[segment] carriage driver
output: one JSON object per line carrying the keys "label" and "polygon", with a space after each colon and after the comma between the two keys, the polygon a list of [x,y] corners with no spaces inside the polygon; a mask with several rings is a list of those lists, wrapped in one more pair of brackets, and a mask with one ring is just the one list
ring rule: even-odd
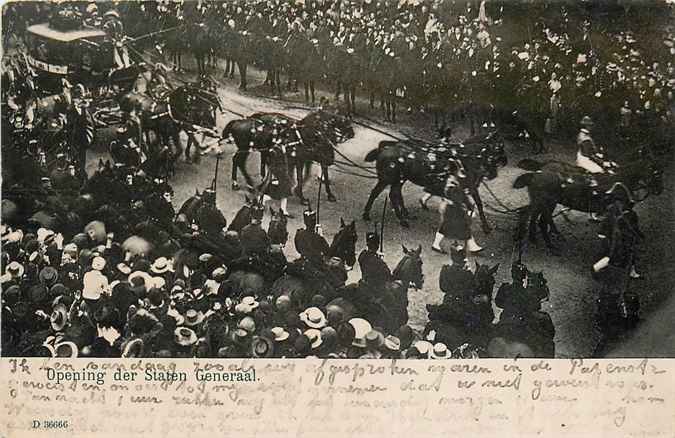
{"label": "carriage driver", "polygon": [[591,135],[591,130],[595,124],[589,116],[584,116],[580,122],[582,126],[578,134],[577,139],[578,153],[577,151],[576,165],[591,173],[604,173],[606,167],[609,167],[611,163],[605,160],[604,155],[599,147],[597,147]]}

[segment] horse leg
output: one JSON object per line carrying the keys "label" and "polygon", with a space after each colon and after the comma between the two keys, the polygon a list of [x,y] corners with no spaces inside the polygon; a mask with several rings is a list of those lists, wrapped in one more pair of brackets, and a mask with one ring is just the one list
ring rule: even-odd
{"label": "horse leg", "polygon": [[390,201],[393,208],[401,226],[405,228],[409,228],[409,224],[404,212],[405,209],[403,205],[402,188],[402,184],[398,182],[392,185],[389,194]]}
{"label": "horse leg", "polygon": [[374,188],[372,189],[368,199],[365,205],[364,210],[362,217],[366,221],[370,221],[370,212],[372,208],[373,203],[382,192],[389,184],[389,183],[378,179],[378,182]]}
{"label": "horse leg", "polygon": [[247,64],[243,61],[237,61],[237,66],[239,71],[240,77],[240,87],[239,85],[240,90],[244,90],[244,92],[247,88]]}
{"label": "horse leg", "polygon": [[268,159],[269,157],[267,152],[266,151],[262,151],[260,155],[260,174],[263,179],[265,178],[268,164]]}
{"label": "horse leg", "polygon": [[355,99],[356,90],[356,86],[354,85],[353,84],[350,90],[351,108],[351,114],[356,114]]}
{"label": "horse leg", "polygon": [[397,105],[395,95],[392,99],[391,104],[391,117],[392,123],[396,124],[396,122]]}
{"label": "horse leg", "polygon": [[328,170],[328,166],[325,164],[321,164],[321,168],[322,172],[321,178],[323,178],[323,182],[328,201],[331,202],[336,202],[336,199],[331,190],[330,183],[331,185]]}
{"label": "horse leg", "polygon": [[302,205],[309,205],[309,200],[304,197],[303,188],[304,182],[303,169],[304,163],[300,160],[296,158],[295,168],[296,172],[296,181],[297,183],[293,193],[298,197]]}
{"label": "horse leg", "polygon": [[478,188],[477,186],[471,188],[470,192],[478,210],[479,216],[481,220],[481,223],[483,230],[486,234],[490,234],[492,230],[490,225],[485,215],[482,200],[479,194]]}
{"label": "horse leg", "polygon": [[338,79],[338,81],[336,81],[335,102],[339,102],[340,95],[341,91],[341,83]]}
{"label": "horse leg", "polygon": [[308,102],[309,102],[309,87],[310,85],[308,81],[305,81],[303,84],[304,89],[305,101]]}
{"label": "horse leg", "polygon": [[311,103],[314,104],[315,104],[316,101],[315,96],[315,82],[314,80],[310,80],[309,82],[310,86],[311,98]]}
{"label": "horse leg", "polygon": [[238,177],[238,170],[241,168],[246,178],[245,164],[249,152],[247,151],[238,150],[233,154],[232,159],[232,172],[231,176],[232,184],[232,189],[237,191],[240,187],[237,181]]}

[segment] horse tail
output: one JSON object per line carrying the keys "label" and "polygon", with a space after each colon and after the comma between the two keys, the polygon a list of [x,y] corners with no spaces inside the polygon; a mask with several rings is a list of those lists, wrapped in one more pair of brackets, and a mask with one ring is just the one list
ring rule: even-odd
{"label": "horse tail", "polygon": [[375,149],[374,149],[369,152],[368,153],[365,158],[365,162],[371,162],[376,161],[379,155],[381,149],[377,148]]}
{"label": "horse tail", "polygon": [[237,120],[233,120],[229,122],[228,122],[226,126],[224,128],[221,135],[221,138],[226,138],[233,134],[234,130],[234,125],[236,121]]}
{"label": "horse tail", "polygon": [[513,188],[519,189],[525,187],[529,186],[535,174],[533,173],[526,173],[517,177],[513,184]]}
{"label": "horse tail", "polygon": [[544,164],[536,160],[530,159],[523,159],[518,162],[517,165],[518,168],[532,172],[541,170]]}

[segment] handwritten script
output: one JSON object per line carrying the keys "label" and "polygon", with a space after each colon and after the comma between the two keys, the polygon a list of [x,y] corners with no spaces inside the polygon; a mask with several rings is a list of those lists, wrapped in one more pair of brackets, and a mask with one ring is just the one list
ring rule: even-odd
{"label": "handwritten script", "polygon": [[45,436],[45,427],[66,429],[70,436],[182,436],[285,436],[352,436],[446,436],[450,433],[493,434],[595,436],[603,432],[618,436],[675,436],[674,373],[666,360],[476,360],[472,361],[260,360],[226,361],[129,359],[123,360],[16,359],[1,359],[0,378],[3,404],[0,419],[0,437]]}

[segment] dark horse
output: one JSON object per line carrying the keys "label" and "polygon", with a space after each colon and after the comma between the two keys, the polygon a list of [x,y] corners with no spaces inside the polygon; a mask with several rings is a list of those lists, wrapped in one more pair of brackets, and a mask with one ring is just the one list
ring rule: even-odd
{"label": "dark horse", "polygon": [[261,174],[264,174],[265,159],[273,145],[273,135],[274,125],[279,126],[279,136],[286,145],[289,161],[296,171],[297,184],[294,193],[306,204],[302,189],[304,182],[304,167],[311,162],[318,162],[322,168],[328,201],[336,200],[331,191],[328,175],[328,166],[333,164],[336,144],[354,136],[354,132],[348,119],[340,115],[322,111],[315,111],[299,121],[278,113],[257,113],[248,118],[230,121],[222,133],[222,138],[231,140],[238,148],[232,158],[232,186],[235,190],[239,188],[237,181],[238,170],[242,172],[248,185],[253,188],[254,182],[246,170],[246,160],[251,150],[256,149],[262,152],[261,165]]}
{"label": "dark horse", "polygon": [[435,147],[423,142],[408,140],[404,142],[390,141],[381,141],[378,148],[369,152],[365,158],[366,162],[376,161],[378,182],[372,190],[364,209],[363,218],[369,221],[372,205],[378,196],[387,186],[391,186],[389,195],[394,209],[402,226],[407,227],[409,215],[404,205],[401,191],[404,183],[408,181],[425,188],[432,195],[443,196],[443,187],[448,176],[458,159],[466,175],[462,183],[469,191],[476,204],[485,231],[489,232],[490,228],[483,210],[483,206],[478,189],[483,179],[496,179],[498,167],[506,165],[507,161],[503,141],[497,132],[488,134],[472,138],[456,148],[458,152],[455,156],[445,147]]}
{"label": "dark horse", "polygon": [[[170,143],[173,143],[174,150],[172,154],[175,160],[180,156],[181,150],[180,132],[184,130],[198,130],[207,131],[216,127],[215,109],[223,110],[220,100],[216,93],[203,89],[195,84],[189,84],[177,88],[167,94],[165,100],[157,101],[147,95],[139,93],[127,93],[120,97],[120,106],[122,110],[128,112],[134,109],[138,110],[141,120],[141,128],[146,134],[152,132],[158,139],[160,147],[153,151],[159,153],[169,147]],[[185,157],[189,159],[190,143],[185,149]]]}
{"label": "dark horse", "polygon": [[338,304],[352,317],[362,317],[368,320],[374,326],[382,327],[388,333],[395,332],[400,327],[408,322],[408,292],[410,288],[420,290],[424,285],[423,262],[421,258],[421,245],[414,249],[409,249],[402,245],[403,256],[392,272],[392,279],[381,289],[375,290],[363,282],[350,284],[337,292],[337,297],[328,304]]}
{"label": "dark horse", "polygon": [[537,219],[544,239],[549,248],[555,248],[549,236],[549,229],[556,235],[560,234],[553,220],[553,212],[558,204],[562,205],[574,210],[591,213],[604,213],[606,193],[615,183],[622,183],[632,192],[646,190],[648,194],[658,195],[663,191],[662,171],[650,157],[639,158],[644,154],[638,152],[638,158],[632,160],[624,159],[625,165],[619,167],[616,174],[605,173],[591,175],[575,165],[559,161],[538,162],[533,160],[524,160],[518,163],[519,167],[532,171],[519,176],[513,183],[514,188],[528,187],[530,203],[525,215],[521,216],[521,228],[529,221],[529,236],[531,241],[536,241],[536,227]]}
{"label": "dark horse", "polygon": [[[275,281],[270,288],[270,294],[276,297],[282,295],[286,295],[290,297],[295,307],[302,309],[306,308],[315,294],[320,293],[316,288],[316,282],[307,280],[315,280],[313,279],[305,279],[298,276],[287,273]],[[353,266],[356,262],[356,249],[355,247],[358,237],[354,220],[347,225],[341,218],[341,226],[338,232],[334,237],[331,243],[327,254],[325,255],[327,259],[338,259],[348,267]],[[334,287],[326,284],[325,286],[331,289]],[[344,269],[344,267],[334,266],[338,269]],[[308,283],[314,283],[312,287]],[[333,289],[332,294],[336,293]]]}

